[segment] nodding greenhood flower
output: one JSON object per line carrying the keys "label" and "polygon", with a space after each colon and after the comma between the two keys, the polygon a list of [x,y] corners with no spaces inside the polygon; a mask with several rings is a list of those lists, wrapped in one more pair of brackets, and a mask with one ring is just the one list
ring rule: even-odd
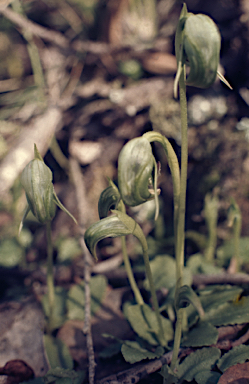
{"label": "nodding greenhood flower", "polygon": [[206,88],[213,84],[216,78],[219,61],[221,41],[220,34],[216,25],[212,19],[208,15],[199,14],[195,15],[188,12],[185,3],[184,5],[179,20],[176,33],[175,47],[177,60],[178,69],[175,84],[175,92],[182,68],[185,63],[189,64],[190,70],[186,82],[189,85],[202,88]]}
{"label": "nodding greenhood flower", "polygon": [[56,205],[69,215],[73,220],[77,223],[76,219],[72,216],[70,212],[65,208],[58,198],[54,190],[52,182],[52,173],[50,169],[46,166],[35,144],[34,146],[34,160],[30,161],[24,169],[21,175],[21,182],[25,191],[28,204],[26,209],[22,220],[20,226],[19,231],[21,230],[24,220],[30,210],[31,210],[33,214],[40,223],[43,224],[52,220],[55,215]]}
{"label": "nodding greenhood flower", "polygon": [[97,261],[96,246],[99,241],[109,237],[113,238],[117,237],[124,236],[131,234],[135,236],[140,242],[142,246],[143,250],[147,250],[147,244],[146,239],[140,226],[130,217],[124,213],[117,210],[112,210],[112,215],[104,218],[97,222],[91,225],[86,231],[84,237],[86,245],[90,252],[94,257]]}
{"label": "nodding greenhood flower", "polygon": [[111,208],[114,208],[122,211],[122,206],[121,197],[118,189],[116,185],[110,180],[109,181],[109,186],[104,190],[102,192],[99,199],[98,206],[99,218],[102,219],[108,216],[108,214]]}
{"label": "nodding greenhood flower", "polygon": [[[148,140],[142,137],[141,137],[130,140],[123,148],[120,153],[118,161],[118,185],[123,202],[129,206],[137,206],[153,198],[157,197],[156,183],[157,181],[157,168],[155,159],[152,152],[151,146]],[[152,183],[154,179],[154,190],[151,194],[149,187]]]}

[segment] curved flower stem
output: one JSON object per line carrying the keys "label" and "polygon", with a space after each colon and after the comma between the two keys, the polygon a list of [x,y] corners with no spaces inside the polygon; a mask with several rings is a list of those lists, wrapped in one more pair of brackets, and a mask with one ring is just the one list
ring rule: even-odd
{"label": "curved flower stem", "polygon": [[[177,224],[177,233],[176,256],[176,293],[182,285],[182,281],[184,262],[184,250],[185,236],[184,232],[185,228],[185,221],[186,199],[187,177],[188,151],[187,128],[188,128],[187,115],[187,100],[186,95],[185,72],[185,66],[183,66],[180,76],[179,81],[180,104],[181,114],[181,134],[182,138],[181,153],[181,166],[180,187],[179,208]],[[182,329],[182,324],[184,309],[179,309],[177,312],[177,320],[176,325],[174,342],[173,353],[171,364],[172,371],[174,370],[180,346],[181,335]]]}
{"label": "curved flower stem", "polygon": [[177,225],[179,205],[180,187],[180,174],[179,163],[177,157],[173,148],[168,139],[162,135],[158,132],[151,131],[153,132],[148,132],[143,135],[148,141],[152,142],[156,142],[160,143],[163,147],[165,151],[169,166],[172,178],[173,186],[174,208],[174,224],[175,242],[176,244]]}
{"label": "curved flower stem", "polygon": [[55,297],[55,291],[53,273],[53,250],[51,234],[51,223],[49,220],[46,224],[47,247],[47,279],[48,297],[49,309],[48,326],[48,330],[50,333],[52,329],[53,317],[53,313]]}
{"label": "curved flower stem", "polygon": [[135,280],[133,272],[131,266],[128,254],[127,253],[126,243],[125,236],[122,236],[121,238],[122,246],[122,250],[124,263],[128,278],[130,285],[135,297],[137,304],[142,305],[144,304],[144,301],[142,297],[139,289]]}

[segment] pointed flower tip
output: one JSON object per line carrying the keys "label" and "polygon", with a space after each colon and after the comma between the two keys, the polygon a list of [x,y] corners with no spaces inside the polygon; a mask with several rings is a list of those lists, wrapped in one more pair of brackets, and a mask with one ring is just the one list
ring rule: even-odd
{"label": "pointed flower tip", "polygon": [[38,149],[35,143],[34,144],[34,158],[41,161],[44,161],[38,150]]}

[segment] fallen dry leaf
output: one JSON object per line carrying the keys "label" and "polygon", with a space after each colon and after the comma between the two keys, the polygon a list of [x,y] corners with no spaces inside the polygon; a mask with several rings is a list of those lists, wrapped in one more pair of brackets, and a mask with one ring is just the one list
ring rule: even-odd
{"label": "fallen dry leaf", "polygon": [[225,373],[221,376],[218,382],[218,384],[248,384],[249,382],[249,362],[241,364],[237,364],[227,369]]}
{"label": "fallen dry leaf", "polygon": [[0,367],[0,375],[4,375],[8,377],[7,378],[5,382],[7,384],[17,384],[21,382],[31,380],[34,376],[34,372],[32,368],[23,361],[21,360],[12,360],[7,362],[4,366],[5,367]]}

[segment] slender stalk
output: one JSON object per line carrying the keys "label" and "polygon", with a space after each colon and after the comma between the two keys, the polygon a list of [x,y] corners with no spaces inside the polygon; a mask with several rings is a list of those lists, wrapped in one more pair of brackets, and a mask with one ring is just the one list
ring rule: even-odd
{"label": "slender stalk", "polygon": [[240,214],[237,214],[234,220],[234,255],[236,262],[236,272],[239,272],[240,270],[240,240],[242,224],[241,212],[238,213]]}
{"label": "slender stalk", "polygon": [[123,259],[124,261],[125,267],[130,285],[135,297],[137,304],[142,305],[144,304],[144,301],[142,297],[139,289],[135,280],[134,276],[130,262],[127,252],[125,237],[126,236],[122,236],[121,238],[122,246]]}
{"label": "slender stalk", "polygon": [[49,220],[46,224],[47,247],[47,280],[48,296],[49,310],[48,325],[48,329],[50,333],[52,329],[53,317],[53,316],[55,297],[54,277],[53,276],[53,250],[51,234],[51,223]]}
{"label": "slender stalk", "polygon": [[[186,95],[185,72],[185,66],[183,66],[180,76],[179,81],[180,104],[181,114],[181,137],[182,141],[181,150],[181,166],[180,185],[179,208],[177,224],[177,233],[176,256],[176,293],[182,285],[182,280],[184,263],[185,223],[186,198],[187,178],[188,150],[187,130],[188,126],[187,117],[187,100]],[[177,320],[176,325],[174,342],[173,353],[171,364],[171,368],[174,370],[177,359],[180,346],[181,335],[182,331],[182,323],[183,319],[184,309],[179,309],[177,312]]]}
{"label": "slender stalk", "polygon": [[157,299],[156,292],[151,271],[149,260],[148,252],[143,246],[143,255],[145,267],[146,275],[148,279],[149,283],[152,301],[152,302],[156,316],[159,329],[159,341],[161,345],[165,345],[164,331],[163,330],[162,321],[159,309],[158,301]]}
{"label": "slender stalk", "polygon": [[146,138],[151,142],[156,142],[160,143],[163,147],[165,151],[172,178],[173,186],[174,209],[174,225],[175,243],[175,247],[176,245],[177,224],[178,218],[179,203],[180,189],[180,172],[179,163],[175,152],[172,146],[167,138],[163,136],[158,132],[151,131],[153,132],[147,132],[142,136]]}
{"label": "slender stalk", "polygon": [[[124,263],[128,278],[130,285],[135,297],[137,304],[142,305],[144,304],[144,301],[142,297],[139,289],[135,280],[134,275],[132,269],[127,251],[125,236],[121,236],[121,242],[123,258]],[[124,202],[123,203],[122,198],[119,203],[118,210],[119,210],[124,213],[126,213],[126,210]]]}
{"label": "slender stalk", "polygon": [[217,243],[217,231],[218,209],[218,200],[217,196],[214,195],[212,198],[210,194],[207,194],[205,198],[205,208],[204,208],[206,223],[208,230],[208,238],[207,245],[205,251],[205,257],[208,262],[212,262],[214,259],[215,252]]}

